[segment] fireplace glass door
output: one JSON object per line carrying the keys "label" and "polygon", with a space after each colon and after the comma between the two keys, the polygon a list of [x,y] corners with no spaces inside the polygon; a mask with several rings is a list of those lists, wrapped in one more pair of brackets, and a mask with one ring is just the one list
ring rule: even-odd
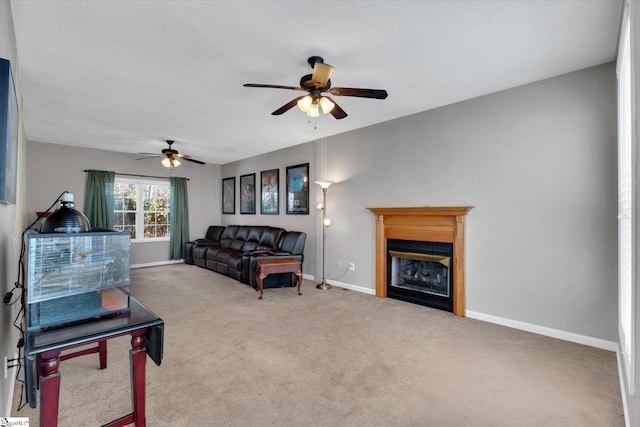
{"label": "fireplace glass door", "polygon": [[387,239],[387,296],[453,312],[452,271],[452,262],[453,248],[451,243],[444,243]]}

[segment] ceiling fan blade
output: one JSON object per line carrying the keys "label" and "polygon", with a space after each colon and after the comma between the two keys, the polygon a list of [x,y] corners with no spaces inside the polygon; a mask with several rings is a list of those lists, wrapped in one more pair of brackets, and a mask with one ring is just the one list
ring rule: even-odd
{"label": "ceiling fan blade", "polygon": [[312,82],[318,85],[317,88],[325,88],[330,77],[334,70],[334,67],[328,64],[317,62],[314,65],[312,77]]}
{"label": "ceiling fan blade", "polygon": [[202,165],[206,164],[205,163],[205,162],[189,158],[190,157],[180,157],[184,160],[188,161]]}
{"label": "ceiling fan blade", "polygon": [[204,162],[190,158],[190,156],[178,153],[173,155],[174,158],[178,158],[184,160],[189,161],[200,164],[205,164],[205,162]]}
{"label": "ceiling fan blade", "polygon": [[301,96],[294,99],[278,109],[271,113],[273,115],[280,115],[287,111],[293,107],[296,106],[297,102],[305,96]]}
{"label": "ceiling fan blade", "polygon": [[333,95],[340,96],[363,97],[368,98],[381,99],[385,99],[388,95],[386,90],[372,89],[348,88],[336,88],[335,87],[327,91]]}
{"label": "ceiling fan blade", "polygon": [[346,117],[347,117],[347,113],[332,99],[330,97],[326,97],[334,103],[334,107],[333,108],[330,112],[334,117],[336,119],[342,119]]}
{"label": "ceiling fan blade", "polygon": [[142,160],[150,158],[154,158],[161,157],[161,155],[154,154],[150,153],[138,153],[141,154],[148,154],[148,156],[137,158],[134,160]]}
{"label": "ceiling fan blade", "polygon": [[300,91],[302,90],[306,91],[306,90],[300,87],[288,86],[279,85],[259,84],[254,84],[248,83],[243,85],[244,87],[265,88],[274,88],[281,89],[296,90]]}

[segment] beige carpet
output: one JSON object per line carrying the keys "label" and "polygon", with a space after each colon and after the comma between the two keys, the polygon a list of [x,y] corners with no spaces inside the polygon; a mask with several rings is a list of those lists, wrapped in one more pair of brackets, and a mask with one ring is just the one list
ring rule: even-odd
{"label": "beige carpet", "polygon": [[[160,368],[147,359],[147,423],[149,427],[214,426],[624,426],[615,353],[494,325],[391,299],[383,299],[337,288],[327,291],[316,290],[314,283],[304,281],[301,297],[291,288],[267,289],[261,302],[252,287],[198,267],[181,264],[132,270],[132,294],[165,321],[164,359]],[[61,362],[62,379],[59,422],[60,427],[83,427],[100,425],[131,412],[128,357],[129,339],[125,337],[109,341],[109,369],[99,371],[97,354]],[[17,392],[12,415],[29,417],[33,426],[38,425],[38,410],[27,407],[16,413]]]}

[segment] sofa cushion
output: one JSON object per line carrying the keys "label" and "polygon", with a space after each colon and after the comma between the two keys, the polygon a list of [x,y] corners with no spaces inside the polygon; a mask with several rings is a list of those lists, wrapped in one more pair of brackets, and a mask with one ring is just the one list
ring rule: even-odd
{"label": "sofa cushion", "polygon": [[257,243],[259,242],[265,228],[266,227],[260,226],[252,226],[248,237],[246,240],[250,242],[254,242]]}
{"label": "sofa cushion", "polygon": [[281,228],[271,227],[264,227],[264,229],[259,242],[259,247],[262,248],[272,249],[276,248],[279,240],[282,234],[285,230]]}
{"label": "sofa cushion", "polygon": [[279,248],[280,249],[293,255],[301,255],[303,252],[306,239],[306,233],[293,231],[290,231],[285,234],[284,238],[280,241]]}
{"label": "sofa cushion", "polygon": [[237,270],[239,270],[241,265],[242,259],[242,253],[231,249],[225,249],[227,250],[222,250],[217,253],[216,260],[220,263],[224,263],[230,268]]}
{"label": "sofa cushion", "polygon": [[220,237],[220,245],[222,248],[226,248],[230,247],[231,242],[233,241],[236,235],[238,230],[240,227],[236,225],[230,225],[225,228]]}
{"label": "sofa cushion", "polygon": [[241,252],[245,242],[244,240],[233,240],[230,244],[229,249],[230,249]]}
{"label": "sofa cushion", "polygon": [[219,241],[222,233],[225,229],[225,227],[223,226],[209,226],[205,237],[206,240]]}
{"label": "sofa cushion", "polygon": [[238,240],[247,241],[249,237],[249,235],[251,231],[251,227],[249,226],[240,226],[238,230],[234,239],[234,240]]}
{"label": "sofa cushion", "polygon": [[245,242],[242,248],[242,252],[247,252],[255,250],[258,246],[258,242],[248,241],[246,242]]}

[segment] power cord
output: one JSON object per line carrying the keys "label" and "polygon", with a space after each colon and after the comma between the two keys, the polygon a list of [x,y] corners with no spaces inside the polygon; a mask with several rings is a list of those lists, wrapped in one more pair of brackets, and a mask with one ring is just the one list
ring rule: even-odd
{"label": "power cord", "polygon": [[[20,331],[20,337],[17,344],[18,352],[18,358],[14,359],[7,359],[9,361],[18,363],[6,366],[9,368],[17,367],[16,376],[16,381],[21,382],[21,388],[20,399],[17,410],[18,411],[25,407],[27,403],[25,398],[24,381],[19,378],[20,373],[22,369],[23,352],[25,335],[25,331],[22,324],[25,313],[26,299],[26,291],[24,285],[24,262],[25,246],[24,242],[26,233],[35,226],[35,224],[43,218],[61,199],[64,194],[69,192],[65,190],[60,194],[46,211],[23,230],[21,237],[21,245],[18,263],[17,281],[13,283],[15,287],[4,295],[3,304],[10,306],[15,304],[20,300],[20,306],[12,325]],[[16,289],[20,289],[20,295],[14,299],[13,293]]]}
{"label": "power cord", "polygon": [[350,271],[348,266],[347,269],[340,275],[334,278],[330,278],[326,280],[337,280],[343,277]]}

